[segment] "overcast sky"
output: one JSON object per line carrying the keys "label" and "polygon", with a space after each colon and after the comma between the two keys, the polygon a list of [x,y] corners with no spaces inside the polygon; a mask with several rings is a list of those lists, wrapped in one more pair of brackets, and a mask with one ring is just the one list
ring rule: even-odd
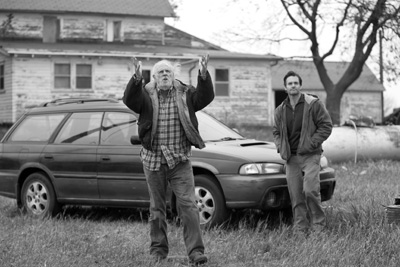
{"label": "overcast sky", "polygon": [[[299,42],[287,41],[280,44],[275,44],[255,43],[251,41],[243,42],[233,42],[224,38],[223,32],[232,28],[246,28],[256,31],[265,31],[265,25],[263,28],[263,23],[266,17],[272,16],[278,12],[283,12],[280,2],[277,0],[270,2],[267,6],[265,0],[249,0],[245,1],[233,0],[204,0],[200,1],[184,0],[174,0],[178,5],[176,12],[179,17],[179,20],[171,19],[166,19],[167,23],[181,30],[234,52],[239,52],[261,54],[265,54],[269,53],[284,57],[305,56],[310,54],[308,44],[304,42]],[[400,107],[400,85],[385,84],[387,92],[385,92],[386,104],[393,108]],[[294,31],[290,31],[283,32],[281,36],[289,35],[298,37],[302,35],[296,28]],[[341,53],[327,59],[331,61],[346,60]],[[375,67],[368,65],[372,69]]]}

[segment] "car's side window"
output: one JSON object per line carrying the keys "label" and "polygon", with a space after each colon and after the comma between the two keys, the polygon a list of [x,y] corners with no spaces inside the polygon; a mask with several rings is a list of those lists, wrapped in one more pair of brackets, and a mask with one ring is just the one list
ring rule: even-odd
{"label": "car's side window", "polygon": [[124,112],[106,112],[104,118],[102,125],[101,138],[101,144],[106,145],[131,145],[130,140],[131,136],[138,135],[137,124],[137,118],[133,114]]}
{"label": "car's side window", "polygon": [[97,145],[99,141],[99,137],[101,121],[103,113],[101,112],[81,112],[72,114],[63,127],[54,142],[54,143],[58,144],[65,143],[71,144],[92,145]]}
{"label": "car's side window", "polygon": [[40,142],[44,142],[48,141],[51,135],[67,114],[46,114],[44,115],[29,115],[18,125],[17,129],[13,132],[8,141],[25,141]]}

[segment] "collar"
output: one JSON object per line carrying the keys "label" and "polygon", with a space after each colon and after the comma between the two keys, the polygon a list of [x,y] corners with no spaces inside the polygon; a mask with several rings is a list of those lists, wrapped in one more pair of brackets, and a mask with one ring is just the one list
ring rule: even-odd
{"label": "collar", "polygon": [[[296,105],[299,103],[301,103],[305,101],[305,94],[303,93],[301,93],[301,95]],[[288,95],[287,98],[283,101],[285,101],[285,104],[290,106],[290,99]]]}
{"label": "collar", "polygon": [[[173,91],[171,90],[175,87],[173,85],[168,89],[163,91],[169,91],[167,92]],[[160,87],[159,89],[157,85],[156,89],[158,93],[161,91]]]}

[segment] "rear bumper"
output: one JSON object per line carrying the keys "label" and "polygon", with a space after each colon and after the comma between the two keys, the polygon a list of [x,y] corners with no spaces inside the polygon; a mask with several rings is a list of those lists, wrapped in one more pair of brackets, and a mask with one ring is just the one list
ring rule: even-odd
{"label": "rear bumper", "polygon": [[[251,208],[263,210],[279,210],[291,207],[285,174],[278,174],[276,175],[257,175],[252,176],[232,175],[223,175],[217,176],[225,196],[226,206],[231,209],[240,209]],[[326,168],[320,172],[321,188],[321,200],[326,201],[332,198],[336,186],[335,171],[331,168]]]}

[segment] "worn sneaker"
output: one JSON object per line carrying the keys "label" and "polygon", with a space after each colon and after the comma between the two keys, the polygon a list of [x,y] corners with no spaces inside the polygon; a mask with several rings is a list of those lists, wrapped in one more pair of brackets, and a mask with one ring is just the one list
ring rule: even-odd
{"label": "worn sneaker", "polygon": [[193,254],[189,256],[190,260],[191,263],[197,265],[205,264],[206,263],[208,259],[207,258],[203,253],[199,252],[194,252]]}

